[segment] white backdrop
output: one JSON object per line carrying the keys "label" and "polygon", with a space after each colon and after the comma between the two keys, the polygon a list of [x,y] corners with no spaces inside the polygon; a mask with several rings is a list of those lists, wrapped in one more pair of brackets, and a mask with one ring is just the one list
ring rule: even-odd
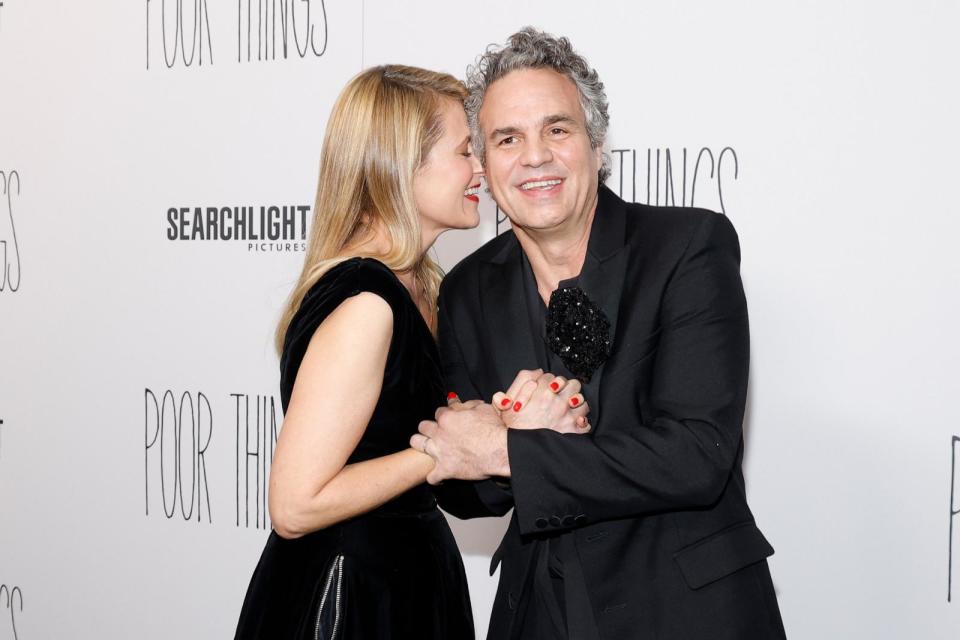
{"label": "white backdrop", "polygon": [[[329,108],[347,79],[368,65],[399,61],[458,74],[486,47],[528,23],[568,37],[602,74],[611,103],[611,186],[633,201],[722,208],[739,230],[754,342],[745,467],[751,506],[777,552],[770,562],[789,637],[805,639],[956,638],[960,632],[960,514],[960,422],[953,404],[960,391],[960,261],[953,250],[960,232],[953,185],[959,170],[958,2],[608,2],[491,0],[481,3],[314,0],[154,0],[98,2],[0,0],[0,585],[0,638],[231,638],[244,591],[267,534],[264,487],[280,415],[277,364],[270,341],[277,314],[302,261],[302,206],[312,206],[320,144]],[[485,633],[496,583],[484,571],[506,521],[451,522],[464,553],[479,633]],[[479,229],[441,237],[436,253],[447,268],[497,232],[493,204],[485,199]],[[248,223],[225,241],[191,225],[196,207]],[[261,206],[268,220],[292,212],[280,236],[261,240]],[[953,602],[947,602],[951,552]]]}

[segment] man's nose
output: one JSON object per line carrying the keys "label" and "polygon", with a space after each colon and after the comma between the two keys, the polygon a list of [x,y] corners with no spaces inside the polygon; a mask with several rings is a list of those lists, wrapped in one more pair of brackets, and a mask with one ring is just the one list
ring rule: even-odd
{"label": "man's nose", "polygon": [[544,141],[537,137],[528,140],[524,147],[521,159],[521,161],[525,166],[537,167],[552,161],[552,153],[548,144]]}

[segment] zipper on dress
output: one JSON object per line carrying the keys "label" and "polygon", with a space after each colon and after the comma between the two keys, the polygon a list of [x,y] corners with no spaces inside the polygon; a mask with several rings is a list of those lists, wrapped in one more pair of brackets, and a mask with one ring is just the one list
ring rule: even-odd
{"label": "zipper on dress", "polygon": [[343,556],[338,554],[331,565],[324,586],[323,593],[316,617],[315,626],[314,640],[320,640],[319,636],[322,614],[328,598],[335,573],[337,578],[335,601],[335,614],[331,640],[336,637],[336,633],[339,626],[341,605],[342,566]]}
{"label": "zipper on dress", "polygon": [[342,555],[338,557],[337,568],[337,585],[335,605],[335,615],[332,636],[331,640],[336,639],[340,621],[341,607],[341,592],[342,580],[343,558]]}

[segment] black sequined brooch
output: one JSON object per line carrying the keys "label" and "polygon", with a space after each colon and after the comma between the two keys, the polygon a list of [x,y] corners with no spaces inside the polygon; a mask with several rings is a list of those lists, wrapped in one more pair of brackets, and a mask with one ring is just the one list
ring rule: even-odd
{"label": "black sequined brooch", "polygon": [[596,369],[606,360],[611,351],[610,324],[604,313],[579,287],[556,289],[551,296],[546,315],[546,333],[548,346],[561,360],[571,373],[583,382],[589,382]]}

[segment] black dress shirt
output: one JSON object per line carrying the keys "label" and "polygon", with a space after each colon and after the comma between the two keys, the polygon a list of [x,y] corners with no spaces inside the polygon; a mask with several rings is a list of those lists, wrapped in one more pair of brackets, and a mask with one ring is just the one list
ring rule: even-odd
{"label": "black dress shirt", "polygon": [[[567,637],[563,577],[563,559],[559,545],[553,544],[547,538],[537,559],[529,592],[522,598],[528,603],[522,637],[535,640],[560,639]],[[532,268],[527,258],[523,254],[522,263],[524,292],[528,318],[530,325],[530,335],[534,337],[534,346],[539,364],[545,371],[570,379],[575,378],[561,360],[549,347],[546,335],[546,319],[547,307],[540,295]],[[577,287],[579,283],[579,275],[559,282],[558,289]]]}

